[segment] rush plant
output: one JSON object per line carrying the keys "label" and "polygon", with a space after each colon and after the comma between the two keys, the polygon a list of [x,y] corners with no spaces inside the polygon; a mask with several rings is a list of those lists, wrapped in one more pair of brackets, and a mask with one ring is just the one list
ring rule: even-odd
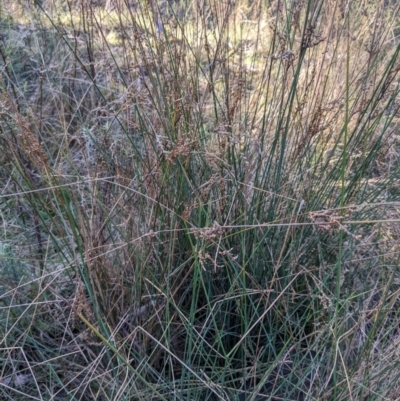
{"label": "rush plant", "polygon": [[0,292],[0,398],[6,400],[46,399],[63,400],[390,400],[399,392],[398,334],[399,284],[399,81],[398,2],[309,0],[301,1],[126,1],[45,0],[0,5],[0,179],[1,183]]}

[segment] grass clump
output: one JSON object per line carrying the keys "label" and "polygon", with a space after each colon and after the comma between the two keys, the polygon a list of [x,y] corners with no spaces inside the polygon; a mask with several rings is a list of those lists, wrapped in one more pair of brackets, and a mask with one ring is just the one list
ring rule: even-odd
{"label": "grass clump", "polygon": [[1,215],[2,219],[0,297],[1,399],[206,400],[294,399],[298,400],[393,399],[398,393],[398,317],[399,165],[398,106],[399,42],[397,36],[400,10],[396,3],[316,1],[286,2],[193,2],[68,2],[46,1],[2,7],[1,19],[0,142]]}

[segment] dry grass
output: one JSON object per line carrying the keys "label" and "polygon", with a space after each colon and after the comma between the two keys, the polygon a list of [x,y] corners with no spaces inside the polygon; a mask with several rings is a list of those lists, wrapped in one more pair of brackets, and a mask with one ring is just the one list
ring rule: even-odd
{"label": "dry grass", "polygon": [[[16,3],[2,6],[0,54],[1,58],[0,103],[1,179],[0,211],[2,216],[0,298],[0,385],[1,399],[193,400],[239,399],[256,388],[285,399],[394,400],[398,398],[398,253],[399,195],[398,76],[398,5],[386,2],[284,1],[237,3],[227,1],[158,3],[114,1],[103,4],[81,1],[60,3],[46,0],[37,8]],[[281,365],[284,378],[272,385],[271,379]]]}

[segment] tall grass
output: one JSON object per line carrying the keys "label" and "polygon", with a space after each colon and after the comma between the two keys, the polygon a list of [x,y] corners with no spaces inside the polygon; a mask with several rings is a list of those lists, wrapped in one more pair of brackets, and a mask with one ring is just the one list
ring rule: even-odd
{"label": "tall grass", "polygon": [[399,101],[399,6],[394,2],[281,1],[255,2],[212,1],[148,2],[109,1],[101,2],[45,0],[41,2],[1,5],[0,162],[2,235],[0,241],[0,398],[6,400],[267,400],[394,400],[399,394],[398,334],[399,282]]}

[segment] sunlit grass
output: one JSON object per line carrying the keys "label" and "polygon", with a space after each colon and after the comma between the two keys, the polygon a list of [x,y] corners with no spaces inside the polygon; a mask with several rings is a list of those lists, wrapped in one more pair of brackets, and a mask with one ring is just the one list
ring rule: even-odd
{"label": "sunlit grass", "polygon": [[391,399],[398,393],[397,318],[399,283],[398,265],[399,217],[398,57],[399,47],[395,34],[399,5],[352,3],[347,10],[334,1],[253,3],[194,2],[159,5],[142,2],[131,8],[123,1],[95,6],[91,2],[61,3],[44,1],[41,8],[4,7],[1,24],[0,141],[2,146],[0,212],[3,230],[0,240],[0,399],[197,400],[249,400],[258,393],[262,399],[369,400]]}

